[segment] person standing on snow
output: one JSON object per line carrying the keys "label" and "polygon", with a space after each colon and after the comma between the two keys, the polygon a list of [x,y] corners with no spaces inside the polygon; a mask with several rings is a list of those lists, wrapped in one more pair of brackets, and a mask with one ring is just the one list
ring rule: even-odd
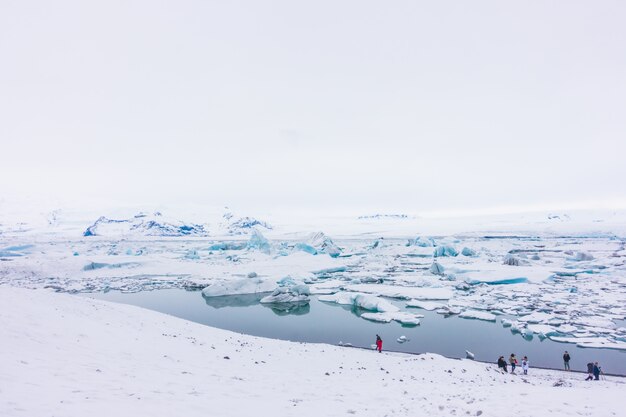
{"label": "person standing on snow", "polygon": [[522,360],[522,364],[523,374],[526,376],[529,368],[529,362],[527,356],[524,356]]}
{"label": "person standing on snow", "polygon": [[565,351],[563,357],[564,365],[564,369],[569,371],[570,369],[570,365],[569,363],[571,358],[568,352],[569,351]]}
{"label": "person standing on snow", "polygon": [[379,335],[376,335],[376,348],[380,354],[382,351],[382,340]]}
{"label": "person standing on snow", "polygon": [[511,366],[511,373],[513,374],[515,373],[515,369],[518,362],[516,358],[514,353],[513,353],[510,355],[509,362]]}
{"label": "person standing on snow", "polygon": [[587,371],[588,375],[586,379],[584,379],[588,381],[593,379],[594,367],[594,366],[593,362],[589,362],[587,365]]}
{"label": "person standing on snow", "polygon": [[593,369],[594,380],[599,380],[599,376],[601,372],[601,368],[599,367],[598,362],[595,362]]}

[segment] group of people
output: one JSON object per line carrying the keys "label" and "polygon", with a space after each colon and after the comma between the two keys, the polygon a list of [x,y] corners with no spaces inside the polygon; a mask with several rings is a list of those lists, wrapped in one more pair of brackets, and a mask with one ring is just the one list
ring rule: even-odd
{"label": "group of people", "polygon": [[[503,356],[499,356],[497,363],[499,369],[504,373],[508,373],[508,364],[511,368],[511,374],[515,374],[515,370],[518,366],[518,361],[515,354],[512,353],[507,361]],[[599,377],[602,372],[598,362],[589,362],[587,365],[587,369],[588,375],[586,380],[599,380]],[[563,353],[564,368],[566,371],[570,371],[570,363],[571,357],[567,350]],[[528,375],[529,363],[528,356],[523,356],[521,363],[521,367],[524,375]],[[376,349],[380,354],[382,351],[382,340],[380,336],[376,334]]]}
{"label": "group of people", "polygon": [[[508,363],[511,367],[511,373],[515,375],[515,370],[518,365],[518,361],[516,355],[512,353],[509,358]],[[500,356],[497,361],[498,367],[504,373],[508,372],[507,362],[504,357],[505,356]],[[521,362],[522,371],[524,375],[528,374],[529,365],[529,361],[527,357],[528,356],[524,356]]]}
{"label": "group of people", "polygon": [[[595,362],[589,362],[587,365],[587,370],[588,376],[584,379],[588,381],[591,380],[599,380],[602,373],[601,367],[599,365],[597,361]],[[570,354],[565,350],[563,357],[564,365],[564,369],[570,371],[570,367],[569,363],[571,359]]]}

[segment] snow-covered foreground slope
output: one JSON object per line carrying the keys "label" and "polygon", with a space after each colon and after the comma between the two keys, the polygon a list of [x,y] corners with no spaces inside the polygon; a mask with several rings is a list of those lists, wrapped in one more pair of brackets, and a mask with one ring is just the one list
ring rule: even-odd
{"label": "snow-covered foreground slope", "polygon": [[528,376],[500,374],[494,365],[448,359],[432,354],[418,356],[369,351],[325,345],[293,343],[231,333],[134,307],[39,290],[30,290],[0,286],[0,358],[0,416],[188,416],[321,416],[462,415],[505,416],[622,416],[625,381],[619,378],[590,382],[583,381],[583,375],[531,369]]}

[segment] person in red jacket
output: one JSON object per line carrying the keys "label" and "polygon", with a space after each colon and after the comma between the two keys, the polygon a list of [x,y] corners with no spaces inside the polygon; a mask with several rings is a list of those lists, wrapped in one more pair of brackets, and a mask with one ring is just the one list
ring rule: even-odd
{"label": "person in red jacket", "polygon": [[379,352],[380,354],[382,350],[382,340],[379,335],[376,335],[376,347]]}

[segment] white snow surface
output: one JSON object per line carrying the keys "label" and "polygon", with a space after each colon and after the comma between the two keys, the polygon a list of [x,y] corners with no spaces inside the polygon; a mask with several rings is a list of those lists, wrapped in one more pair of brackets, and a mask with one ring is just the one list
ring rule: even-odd
{"label": "white snow surface", "polygon": [[623,413],[623,393],[626,387],[624,378],[608,377],[600,381],[585,382],[580,374],[530,369],[528,376],[501,374],[494,365],[465,360],[450,360],[434,354],[412,355],[364,350],[320,344],[295,343],[236,334],[135,307],[40,290],[30,290],[0,286],[0,356],[3,360],[0,376],[0,414],[4,417],[40,417],[49,416],[82,417],[138,416],[161,417],[180,415],[189,417],[266,415],[307,417],[356,415],[361,416],[470,415],[495,416],[617,416]]}

